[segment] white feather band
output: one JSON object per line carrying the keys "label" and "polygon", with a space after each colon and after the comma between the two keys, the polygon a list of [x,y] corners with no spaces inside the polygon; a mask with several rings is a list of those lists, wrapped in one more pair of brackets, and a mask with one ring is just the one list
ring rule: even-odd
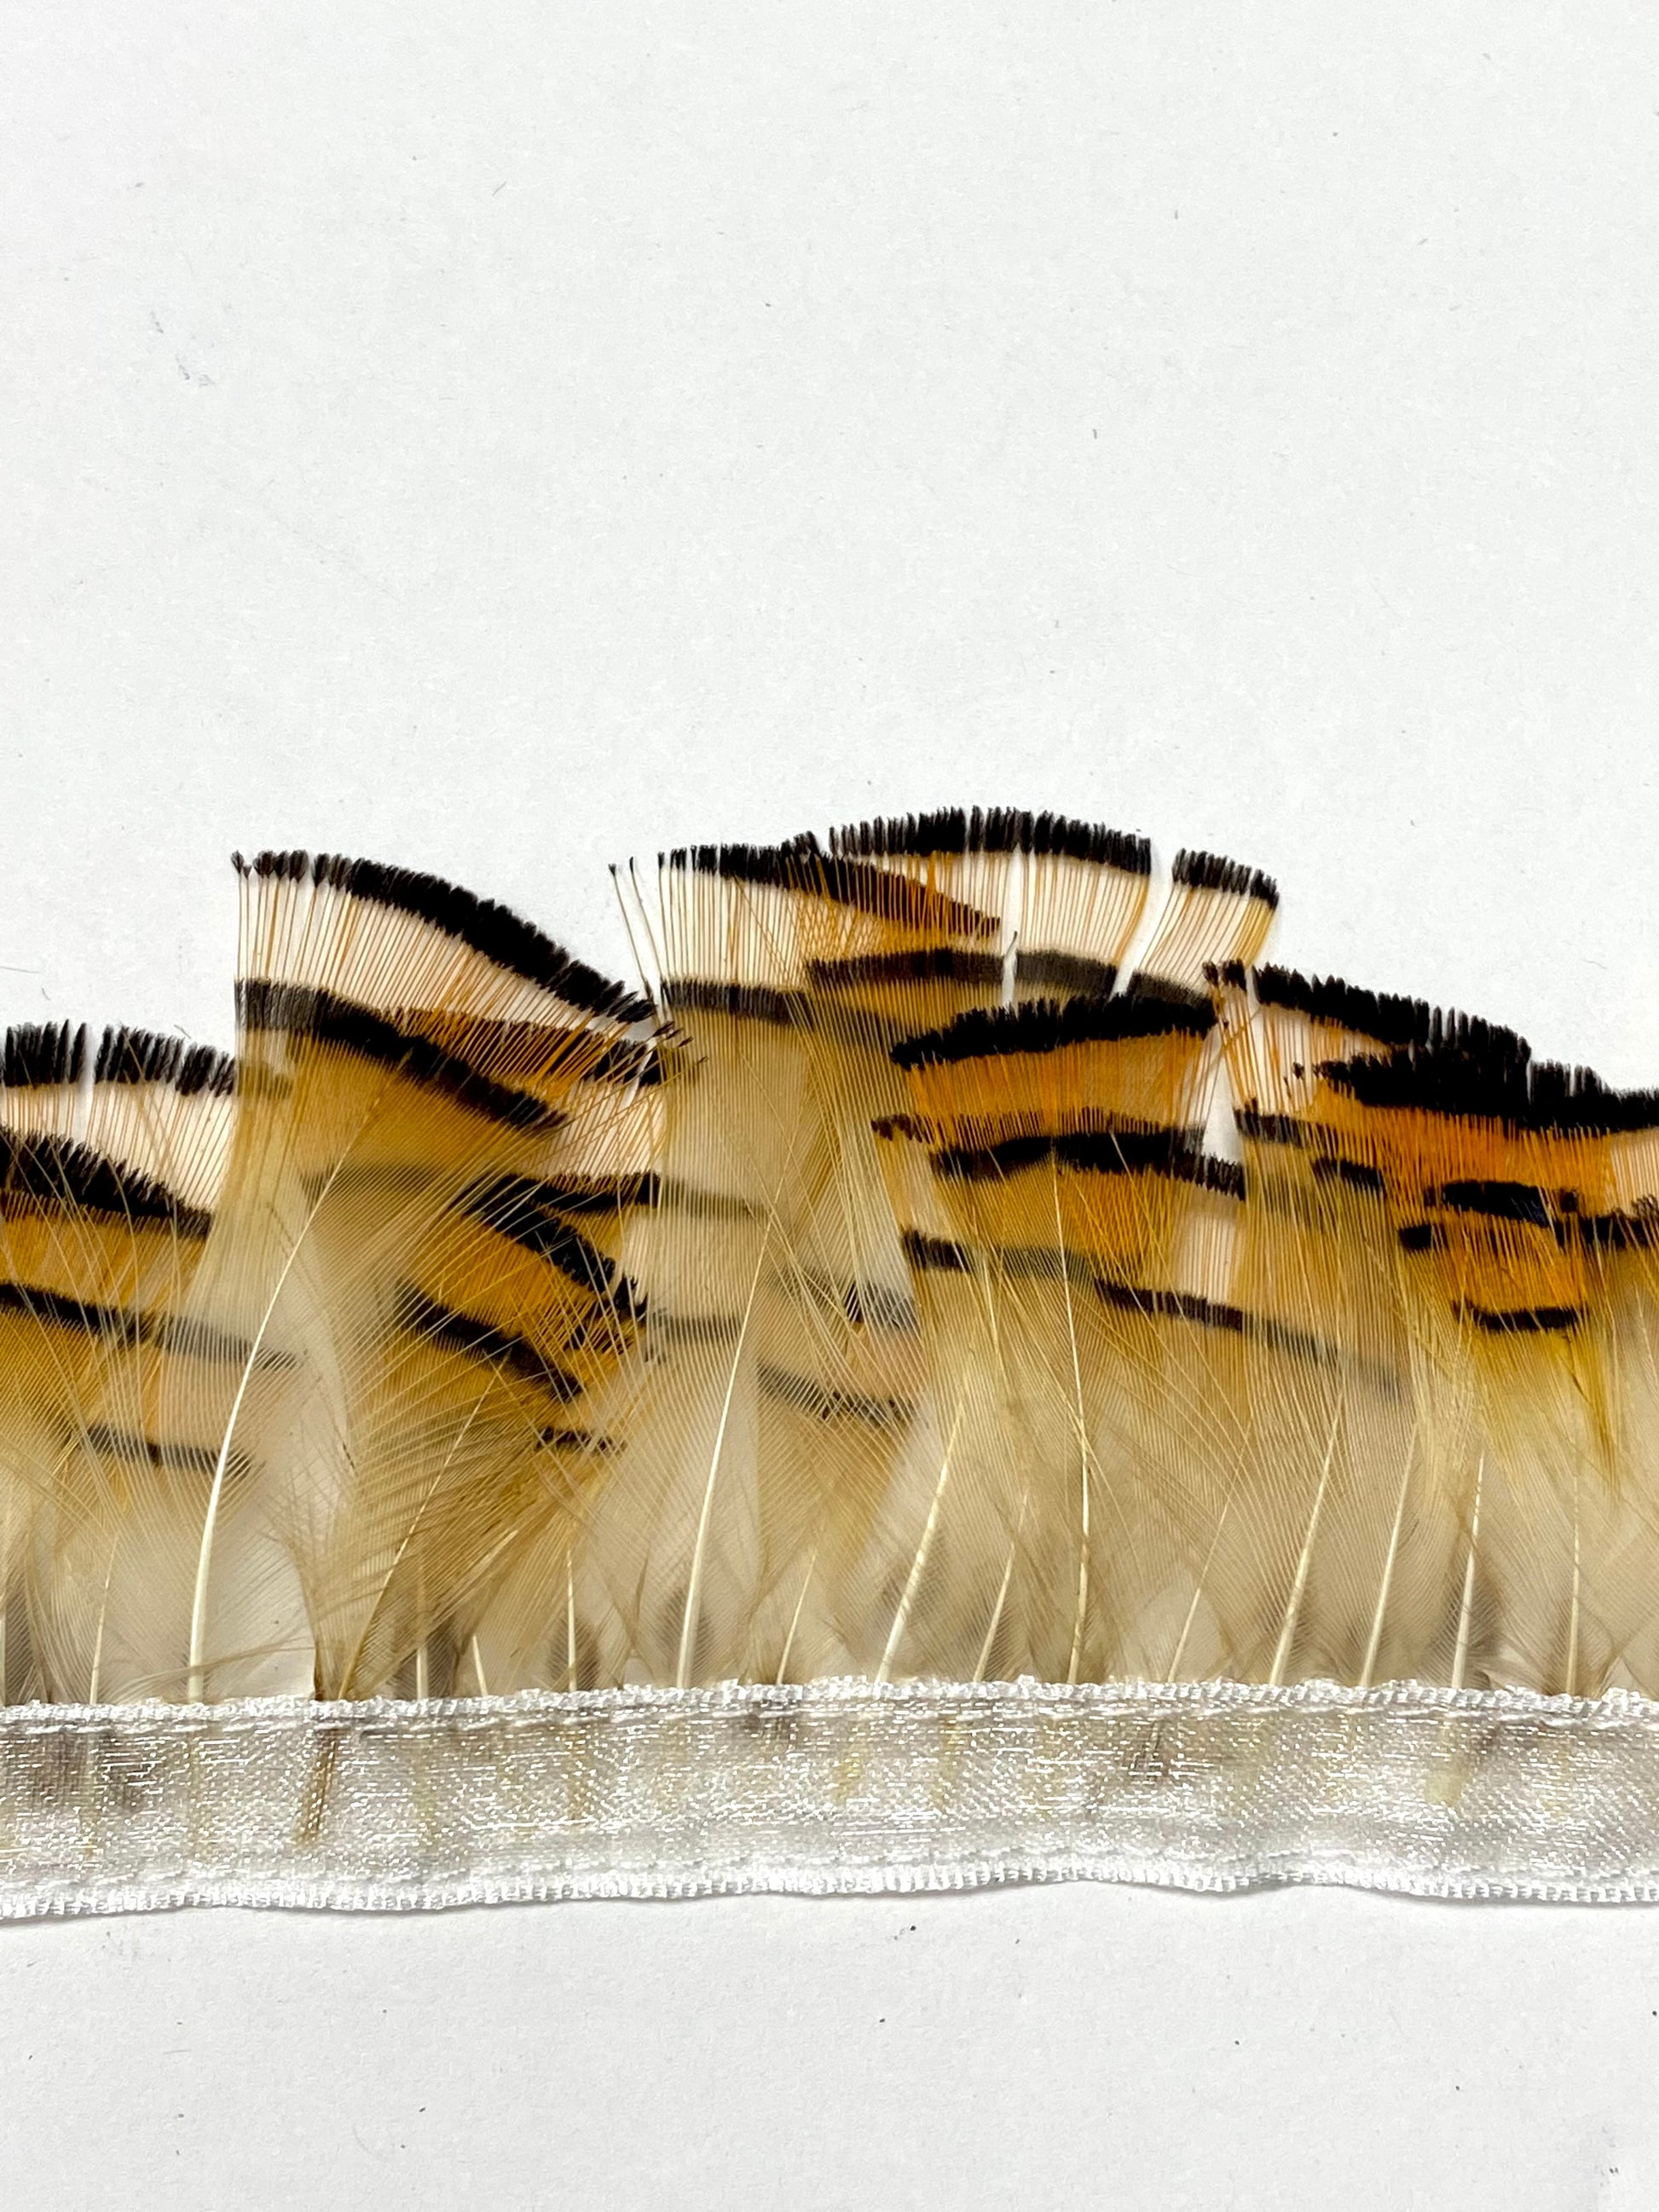
{"label": "white feather band", "polygon": [[393,1910],[519,1899],[770,1891],[819,1893],[962,1888],[1002,1881],[1093,1878],[1224,1891],[1279,1881],[1336,1883],[1437,1896],[1659,1901],[1659,1703],[1617,1692],[1594,1701],[1513,1691],[1127,1684],[1087,1686],[837,1680],[797,1687],[647,1688],[434,1702],[252,1700],[209,1706],[15,1707],[0,1713],[0,1917],[140,1910],[203,1903]]}

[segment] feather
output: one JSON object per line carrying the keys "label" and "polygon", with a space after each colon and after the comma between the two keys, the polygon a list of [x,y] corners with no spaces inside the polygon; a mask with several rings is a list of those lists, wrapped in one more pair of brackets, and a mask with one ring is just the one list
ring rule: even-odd
{"label": "feather", "polygon": [[[1629,1465],[1626,1363],[1617,1355],[1610,1248],[1619,1241],[1593,1226],[1609,1220],[1611,1138],[1653,1117],[1652,1099],[1620,1097],[1581,1073],[1534,1062],[1522,1042],[1504,1032],[1440,1023],[1425,1044],[1326,1067],[1322,1117],[1349,1150],[1362,1148],[1387,1200],[1404,1259],[1401,1273],[1413,1335],[1432,1348],[1426,1425],[1443,1436],[1465,1406],[1472,1431],[1460,1477],[1471,1617],[1461,1602],[1457,1640],[1471,1678],[1571,1692],[1603,1687],[1647,1621],[1655,1555],[1651,1504]],[[1640,1278],[1620,1287],[1639,1302]]]}
{"label": "feather", "polygon": [[1146,839],[1048,814],[1024,817],[1019,911],[1012,978],[1016,1000],[1110,995],[1146,906],[1152,856]]}
{"label": "feather", "polygon": [[1154,988],[1201,989],[1207,967],[1255,963],[1272,929],[1279,898],[1275,882],[1261,872],[1218,855],[1183,849],[1176,854],[1166,902],[1139,963],[1139,976]]}
{"label": "feather", "polygon": [[698,848],[665,858],[654,925],[662,1006],[680,1042],[664,1059],[649,1205],[635,1209],[623,1245],[646,1310],[617,1433],[622,1448],[584,1553],[629,1630],[634,1662],[656,1678],[685,1683],[737,1669],[776,1677],[847,1662],[846,1625],[834,1615],[837,1561],[881,1487],[911,1421],[916,1384],[915,1331],[900,1245],[876,1164],[871,1123],[900,1096],[888,1054],[894,1036],[967,1003],[994,1003],[1003,986],[999,920],[959,895],[999,881],[1006,856],[977,848],[971,822],[839,832],[827,854],[810,840],[773,849]]}
{"label": "feather", "polygon": [[158,1628],[188,1695],[223,1695],[236,1674],[242,1589],[276,1559],[294,1585],[284,1641],[307,1654],[319,1695],[367,1694],[448,1629],[452,1611],[486,1573],[540,1437],[604,1365],[604,1346],[570,1358],[562,1340],[592,1302],[542,1255],[515,1272],[513,1204],[501,1178],[535,1178],[568,1093],[585,1079],[606,1082],[606,1059],[648,1011],[574,962],[516,917],[434,879],[324,856],[270,853],[240,866],[244,908],[234,1121],[217,1207],[184,1297],[179,1329],[187,1341],[227,1347],[224,1356],[173,1367],[162,1389],[163,1413],[180,1432],[212,1440],[204,1480],[182,1529],[136,1526],[132,1539],[163,1583]]}
{"label": "feather", "polygon": [[1174,1573],[1166,1525],[1148,1507],[1153,1470],[1146,1455],[1147,1391],[1159,1355],[1139,1303],[1168,1288],[1180,1230],[1208,1174],[1200,1150],[1210,1009],[1145,995],[962,1016],[949,1027],[895,1048],[909,1080],[909,1113],[883,1129],[935,1384],[933,1431],[946,1443],[933,1484],[891,1498],[883,1537],[903,1571],[883,1659],[890,1672],[907,1642],[918,1671],[1030,1671],[1069,1680],[1103,1672],[1141,1632],[1144,1614]]}
{"label": "feather", "polygon": [[[225,1360],[231,1347],[187,1327],[188,1293],[211,1226],[205,1195],[201,1087],[179,1054],[144,1084],[142,1103],[124,1074],[96,1073],[87,1093],[48,1117],[38,1111],[41,1087],[65,1091],[60,1074],[9,1050],[5,1121],[38,1133],[0,1135],[0,1322],[7,1495],[0,1516],[8,1534],[8,1666],[20,1572],[27,1587],[30,1676],[46,1693],[83,1698],[177,1691],[155,1632],[166,1613],[167,1558],[192,1520],[204,1468],[212,1464],[214,1437],[171,1424],[164,1402],[180,1374]],[[243,1622],[244,1658],[254,1664],[264,1642],[258,1627]],[[82,1139],[46,1132],[46,1120],[83,1129]]]}

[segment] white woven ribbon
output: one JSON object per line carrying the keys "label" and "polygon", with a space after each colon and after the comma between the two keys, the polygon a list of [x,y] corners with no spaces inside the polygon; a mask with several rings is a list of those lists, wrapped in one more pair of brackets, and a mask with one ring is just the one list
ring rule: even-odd
{"label": "white woven ribbon", "polygon": [[615,1691],[419,1703],[258,1700],[212,1706],[20,1707],[0,1711],[0,1917],[136,1910],[203,1902],[389,1910],[554,1897],[662,1897],[740,1891],[842,1893],[964,1887],[999,1881],[1097,1878],[1223,1890],[1279,1881],[1344,1883],[1439,1896],[1659,1900],[1659,1704],[1617,1692],[1596,1701],[1392,1685],[1362,1692],[1320,1683],[1277,1690],[1235,1685],[878,1684],[844,1680],[800,1686]]}

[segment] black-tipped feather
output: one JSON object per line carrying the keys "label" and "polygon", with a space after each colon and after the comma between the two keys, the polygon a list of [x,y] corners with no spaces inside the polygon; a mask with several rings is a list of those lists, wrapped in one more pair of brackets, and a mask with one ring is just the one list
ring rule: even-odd
{"label": "black-tipped feather", "polygon": [[407,869],[331,854],[263,851],[247,861],[239,854],[233,857],[240,873],[301,881],[308,873],[314,884],[408,915],[479,952],[487,960],[592,1012],[627,1024],[647,1019],[651,1011],[647,1001],[574,958],[528,921],[498,902],[483,898],[441,878]]}

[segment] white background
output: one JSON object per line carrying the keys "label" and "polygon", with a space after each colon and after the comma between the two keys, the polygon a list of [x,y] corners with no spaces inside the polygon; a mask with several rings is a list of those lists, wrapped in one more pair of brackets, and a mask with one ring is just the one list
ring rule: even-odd
{"label": "white background", "polygon": [[[322,845],[438,870],[517,905],[603,964],[624,957],[603,863],[691,837],[764,836],[957,798],[1060,806],[1267,866],[1285,886],[1281,957],[1475,1008],[1620,1081],[1659,1080],[1659,949],[1654,925],[1659,21],[1640,4],[902,4],[379,0],[210,9],[176,0],[9,0],[0,135],[0,1016],[131,1019],[228,1042],[233,845]],[[1659,2202],[1659,1915],[1414,1905],[1328,1893],[1217,1901],[1074,1889],[931,1901],[528,1908],[380,1923],[228,1914],[0,1930],[0,2189],[8,2205],[698,2206],[1565,2207]]]}

